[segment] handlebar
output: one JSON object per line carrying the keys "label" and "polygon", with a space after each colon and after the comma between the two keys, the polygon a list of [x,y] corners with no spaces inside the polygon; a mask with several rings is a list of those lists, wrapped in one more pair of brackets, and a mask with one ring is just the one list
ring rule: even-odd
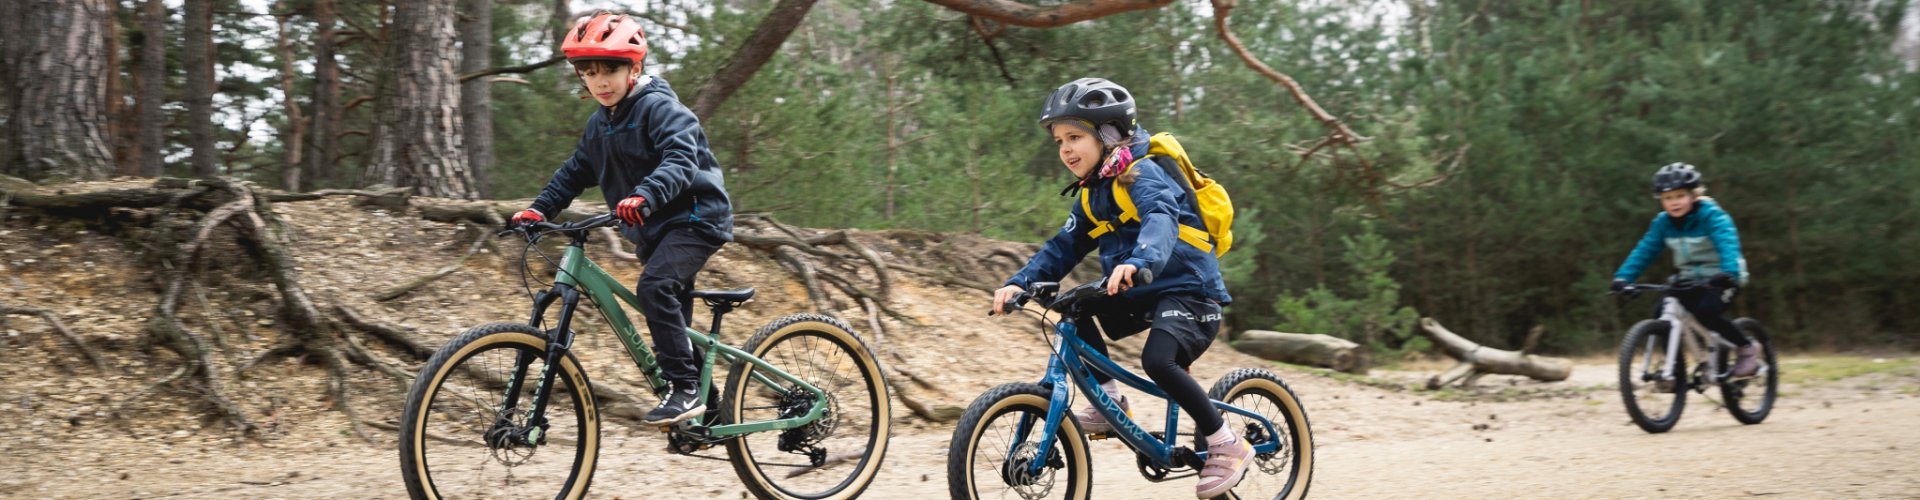
{"label": "handlebar", "polygon": [[[1095,297],[1106,296],[1107,277],[1094,282],[1082,284],[1064,292],[1058,292],[1061,284],[1057,282],[1039,282],[1031,285],[1031,290],[1026,290],[1016,294],[1004,303],[1001,310],[996,312],[1000,315],[1008,315],[1015,311],[1023,308],[1029,301],[1037,299],[1042,307],[1057,310],[1069,309],[1081,302]],[[1138,269],[1132,278],[1136,286],[1149,284],[1153,279],[1153,273],[1146,269]],[[995,311],[990,311],[989,316],[995,315]]]}
{"label": "handlebar", "polygon": [[1688,290],[1706,286],[1706,282],[1688,279],[1679,279],[1665,284],[1643,283],[1631,283],[1621,290],[1615,291],[1609,291],[1609,294],[1623,295],[1629,298],[1634,298],[1644,293],[1653,292],[1671,292]]}
{"label": "handlebar", "polygon": [[503,237],[509,234],[522,234],[531,242],[553,233],[573,234],[577,235],[589,230],[611,226],[617,223],[618,219],[610,214],[603,214],[578,221],[556,224],[544,221],[538,221],[500,231],[495,235]]}

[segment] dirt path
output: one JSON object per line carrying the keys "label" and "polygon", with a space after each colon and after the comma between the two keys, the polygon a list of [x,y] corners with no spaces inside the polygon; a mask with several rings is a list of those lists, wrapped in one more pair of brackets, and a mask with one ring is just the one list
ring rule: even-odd
{"label": "dirt path", "polygon": [[[1558,498],[1701,497],[1758,496],[1920,498],[1920,374],[1910,369],[1828,381],[1787,384],[1781,405],[1764,425],[1741,426],[1708,401],[1693,399],[1678,429],[1663,435],[1647,435],[1628,423],[1613,392],[1604,383],[1607,365],[1582,365],[1580,378],[1538,396],[1539,384],[1522,384],[1437,399],[1431,394],[1384,389],[1301,372],[1283,372],[1311,410],[1319,459],[1311,493],[1317,498],[1550,497]],[[26,498],[390,498],[401,496],[393,448],[368,446],[340,436],[296,436],[243,451],[210,437],[59,439],[60,430],[8,442],[5,452],[10,458],[0,496]],[[611,426],[594,490],[599,498],[739,498],[745,494],[726,463],[667,455],[657,433]],[[945,447],[950,426],[912,424],[899,428],[883,471],[868,498],[944,498]],[[1153,485],[1134,473],[1130,454],[1115,440],[1094,443],[1096,493],[1102,498],[1186,498],[1192,490],[1191,478]],[[64,426],[40,421],[29,426],[49,430]],[[1509,383],[1490,377],[1488,384],[1497,388]],[[1142,417],[1154,419],[1158,412],[1142,408]],[[1894,360],[1913,367],[1912,358]]]}

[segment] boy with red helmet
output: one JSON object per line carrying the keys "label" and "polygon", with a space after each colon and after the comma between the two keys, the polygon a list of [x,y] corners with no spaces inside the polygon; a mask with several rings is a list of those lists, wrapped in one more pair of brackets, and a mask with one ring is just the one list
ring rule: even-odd
{"label": "boy with red helmet", "polygon": [[591,116],[572,156],[566,159],[531,207],[514,215],[510,223],[516,226],[542,220],[565,209],[586,188],[599,185],[611,210],[624,223],[622,235],[638,245],[638,254],[645,265],[635,290],[646,319],[664,377],[671,383],[669,394],[643,419],[648,423],[665,425],[690,418],[707,410],[696,395],[698,372],[693,348],[685,332],[692,314],[692,292],[695,275],[724,243],[732,240],[732,211],[719,167],[697,118],[678,98],[665,80],[642,72],[648,45],[637,19],[603,12],[578,23],[564,38],[561,48],[599,109]]}

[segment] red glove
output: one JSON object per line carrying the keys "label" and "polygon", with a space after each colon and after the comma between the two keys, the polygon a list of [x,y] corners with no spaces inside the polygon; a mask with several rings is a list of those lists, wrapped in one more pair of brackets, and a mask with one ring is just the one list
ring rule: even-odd
{"label": "red glove", "polygon": [[643,225],[645,213],[649,211],[647,207],[647,200],[641,196],[635,195],[622,200],[616,205],[614,215],[623,222],[635,226]]}
{"label": "red glove", "polygon": [[536,222],[543,222],[544,218],[539,211],[529,208],[514,214],[509,221],[509,228],[518,228]]}

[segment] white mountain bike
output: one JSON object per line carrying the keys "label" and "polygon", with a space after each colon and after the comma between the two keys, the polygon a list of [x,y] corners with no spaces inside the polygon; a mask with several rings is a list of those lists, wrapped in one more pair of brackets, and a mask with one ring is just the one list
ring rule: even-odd
{"label": "white mountain bike", "polygon": [[[1779,373],[1776,351],[1764,327],[1755,319],[1739,318],[1732,321],[1748,339],[1762,346],[1763,356],[1757,372],[1751,377],[1731,377],[1732,361],[1737,345],[1705,327],[1684,308],[1675,293],[1692,289],[1701,285],[1684,280],[1666,284],[1632,284],[1618,293],[1634,298],[1644,292],[1664,292],[1659,319],[1643,320],[1632,327],[1623,341],[1619,355],[1619,386],[1627,412],[1635,424],[1650,434],[1669,431],[1680,420],[1689,388],[1704,395],[1709,386],[1718,386],[1725,406],[1737,421],[1748,425],[1760,423],[1769,415],[1776,398]],[[1688,358],[1700,360],[1689,368]]]}

